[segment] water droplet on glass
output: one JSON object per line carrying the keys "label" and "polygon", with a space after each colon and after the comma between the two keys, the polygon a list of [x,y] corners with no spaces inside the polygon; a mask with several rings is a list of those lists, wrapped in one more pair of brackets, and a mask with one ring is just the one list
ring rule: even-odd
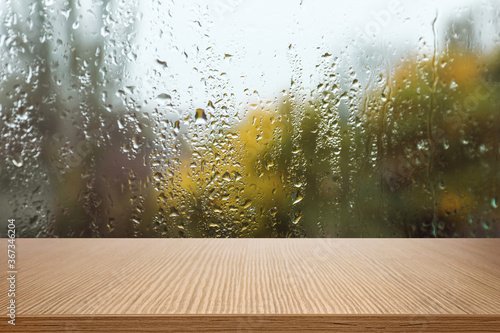
{"label": "water droplet on glass", "polygon": [[12,163],[17,167],[21,167],[23,166],[23,162],[22,158],[20,154],[16,154],[16,156],[12,159]]}
{"label": "water droplet on glass", "polygon": [[171,211],[169,215],[171,217],[175,217],[179,216],[179,211],[178,213],[177,209],[173,208],[171,208]]}
{"label": "water droplet on glass", "polygon": [[297,193],[295,200],[293,201],[293,205],[300,203],[303,199],[303,196],[299,193],[301,192]]}
{"label": "water droplet on glass", "polygon": [[204,110],[200,108],[197,108],[195,114],[195,122],[199,124],[202,124],[206,122],[207,121],[207,117]]}
{"label": "water droplet on glass", "polygon": [[171,102],[171,98],[172,99],[170,95],[165,93],[162,93],[157,96],[157,99],[161,100],[163,102]]}
{"label": "water droplet on glass", "polygon": [[180,121],[178,120],[174,122],[174,133],[177,135],[179,133],[180,129]]}
{"label": "water droplet on glass", "polygon": [[229,172],[225,172],[222,177],[222,179],[226,181],[230,181],[231,180],[231,176],[230,176]]}

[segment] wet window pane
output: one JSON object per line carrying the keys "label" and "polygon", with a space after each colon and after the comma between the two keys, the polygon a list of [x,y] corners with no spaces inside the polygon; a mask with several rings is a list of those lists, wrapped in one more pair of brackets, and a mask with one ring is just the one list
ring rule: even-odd
{"label": "wet window pane", "polygon": [[362,1],[340,3],[336,1],[161,1],[69,0],[53,1],[1,0],[0,53],[0,202],[2,235],[6,234],[7,218],[16,218],[19,236],[36,237],[478,237],[500,236],[500,44],[500,4],[495,1]]}

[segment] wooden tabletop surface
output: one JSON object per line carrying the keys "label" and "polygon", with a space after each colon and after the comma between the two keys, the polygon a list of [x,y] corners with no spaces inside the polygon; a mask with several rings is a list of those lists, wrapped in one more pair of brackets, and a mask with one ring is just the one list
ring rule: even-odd
{"label": "wooden tabletop surface", "polygon": [[[0,328],[15,331],[81,331],[88,330],[115,331],[234,332],[261,331],[288,332],[292,331],[381,332],[478,332],[500,332],[500,239],[17,239],[16,326],[7,325],[5,309]],[[6,309],[8,285],[5,277],[7,269],[7,239],[1,239],[2,276],[0,283],[0,308]]]}

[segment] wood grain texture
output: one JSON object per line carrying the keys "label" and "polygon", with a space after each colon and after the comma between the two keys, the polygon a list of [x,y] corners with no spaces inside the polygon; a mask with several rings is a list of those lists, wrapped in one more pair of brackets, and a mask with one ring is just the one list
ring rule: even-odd
{"label": "wood grain texture", "polygon": [[[466,332],[500,332],[500,239],[17,239],[17,331],[82,331],[86,330],[117,331],[147,331],[164,330],[194,332],[211,331],[299,331],[303,330],[349,332],[446,332],[451,330]],[[7,305],[6,269],[2,269],[0,305],[4,310]],[[6,268],[6,239],[0,241],[2,266]],[[0,327],[7,327],[5,315]]]}

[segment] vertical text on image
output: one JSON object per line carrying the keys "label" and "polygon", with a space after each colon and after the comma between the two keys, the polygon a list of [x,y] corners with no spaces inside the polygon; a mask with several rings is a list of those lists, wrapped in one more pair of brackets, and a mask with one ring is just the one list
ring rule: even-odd
{"label": "vertical text on image", "polygon": [[16,294],[16,276],[17,272],[16,267],[16,247],[15,240],[16,234],[15,223],[15,219],[9,219],[7,227],[8,229],[7,254],[7,270],[8,290],[7,294],[9,301],[7,308],[7,315],[10,320],[7,322],[12,325],[15,325],[16,304],[15,292]]}

